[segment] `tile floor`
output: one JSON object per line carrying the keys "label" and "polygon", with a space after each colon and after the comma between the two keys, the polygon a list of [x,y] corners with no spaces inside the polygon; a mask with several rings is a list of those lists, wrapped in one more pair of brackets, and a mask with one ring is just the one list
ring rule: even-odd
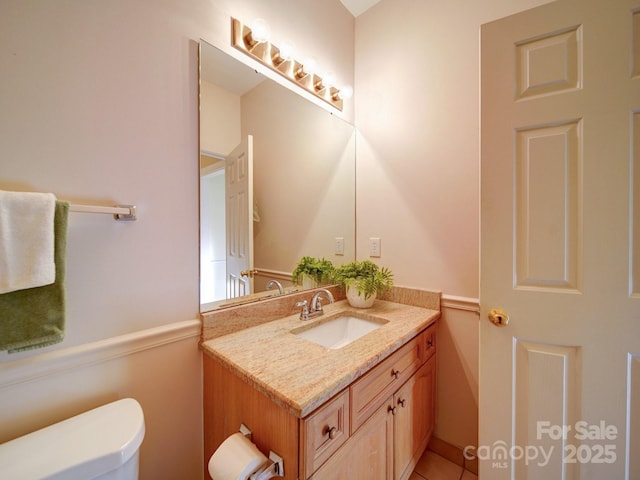
{"label": "tile floor", "polygon": [[460,466],[440,456],[429,450],[427,450],[416,466],[409,480],[478,480],[478,477],[474,474]]}

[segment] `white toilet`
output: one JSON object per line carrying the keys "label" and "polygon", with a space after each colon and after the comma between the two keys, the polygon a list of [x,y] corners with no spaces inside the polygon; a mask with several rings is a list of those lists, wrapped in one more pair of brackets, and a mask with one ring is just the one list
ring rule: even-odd
{"label": "white toilet", "polygon": [[0,478],[15,480],[133,480],[138,478],[139,449],[145,434],[144,416],[140,405],[135,399],[127,398],[97,408],[0,445]]}

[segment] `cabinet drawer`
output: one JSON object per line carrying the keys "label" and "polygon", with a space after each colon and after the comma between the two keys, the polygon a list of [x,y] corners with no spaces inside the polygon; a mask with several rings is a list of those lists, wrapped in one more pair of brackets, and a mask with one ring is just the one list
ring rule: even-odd
{"label": "cabinet drawer", "polygon": [[350,415],[349,404],[349,390],[347,389],[301,421],[301,438],[303,446],[302,464],[301,468],[304,473],[304,478],[308,477],[334,453],[349,437],[349,419]]}
{"label": "cabinet drawer", "polygon": [[351,433],[355,432],[376,410],[392,394],[420,367],[422,360],[420,353],[423,339],[421,335],[409,342],[362,377],[351,385],[350,389],[351,395]]}
{"label": "cabinet drawer", "polygon": [[425,362],[436,352],[436,325],[434,324],[425,330],[421,335],[423,346],[423,356],[422,361]]}

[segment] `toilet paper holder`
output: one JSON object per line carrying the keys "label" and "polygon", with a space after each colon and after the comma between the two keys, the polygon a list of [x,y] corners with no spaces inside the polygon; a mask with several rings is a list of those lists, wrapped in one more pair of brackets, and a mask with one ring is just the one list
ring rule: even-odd
{"label": "toilet paper holder", "polygon": [[[268,458],[270,458],[263,468],[249,477],[249,480],[266,480],[275,477],[284,477],[284,473],[283,458],[271,450],[270,450]],[[240,433],[250,440],[252,440],[252,432],[245,424],[241,424],[239,429]]]}

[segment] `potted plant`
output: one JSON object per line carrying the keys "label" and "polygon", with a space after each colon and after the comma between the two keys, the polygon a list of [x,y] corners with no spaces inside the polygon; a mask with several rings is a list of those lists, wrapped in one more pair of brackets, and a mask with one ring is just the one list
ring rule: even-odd
{"label": "potted plant", "polygon": [[319,285],[330,283],[333,276],[334,267],[331,261],[324,258],[320,259],[308,256],[303,256],[292,273],[292,280],[294,284],[301,285],[305,288],[313,288]]}
{"label": "potted plant", "polygon": [[342,285],[346,288],[346,295],[350,305],[357,308],[368,308],[372,306],[378,294],[381,294],[389,290],[393,285],[393,276],[392,271],[385,267],[381,267],[369,260],[359,261],[356,260],[342,265],[335,270],[334,275],[334,281]]}

